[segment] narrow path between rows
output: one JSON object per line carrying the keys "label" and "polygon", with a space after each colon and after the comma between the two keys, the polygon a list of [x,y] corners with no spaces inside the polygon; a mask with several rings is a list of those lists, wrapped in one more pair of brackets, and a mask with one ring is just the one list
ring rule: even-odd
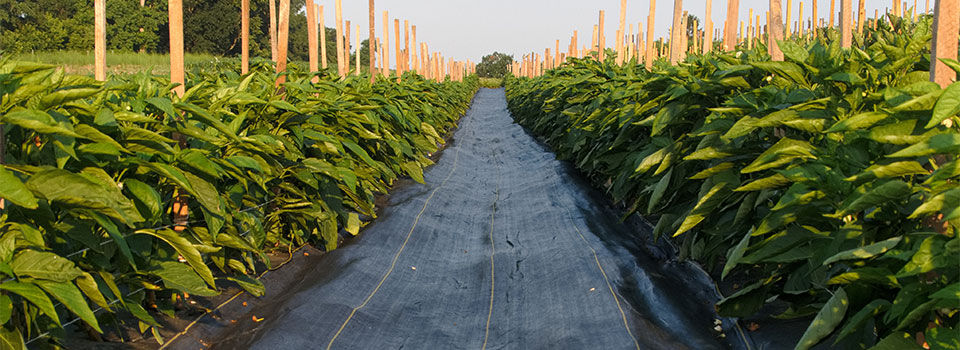
{"label": "narrow path between rows", "polygon": [[728,349],[737,336],[732,329],[723,339],[715,332],[713,304],[717,296],[712,284],[698,267],[672,260],[667,250],[644,242],[650,229],[634,223],[621,223],[616,212],[543,146],[512,121],[502,90],[481,90],[451,143],[436,165],[425,174],[427,185],[406,186],[392,194],[389,208],[353,242],[328,254],[304,278],[297,289],[266,296],[275,300],[255,312],[264,318],[254,330],[238,329],[213,344],[218,348],[295,349]]}

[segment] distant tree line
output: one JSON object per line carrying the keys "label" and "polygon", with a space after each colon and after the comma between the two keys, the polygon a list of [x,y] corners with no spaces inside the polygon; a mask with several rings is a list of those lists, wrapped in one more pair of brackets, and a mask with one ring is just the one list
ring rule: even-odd
{"label": "distant tree line", "polygon": [[[94,43],[94,6],[91,0],[0,0],[0,51],[12,53],[65,50],[92,50]],[[167,0],[108,0],[106,4],[107,14],[107,45],[109,50],[158,53],[168,53]],[[240,52],[240,0],[183,0],[185,51],[192,53],[203,53],[224,56],[238,56]],[[251,16],[250,20],[251,56],[270,57],[269,30],[269,6],[267,0],[250,0]],[[304,61],[308,59],[307,24],[304,8],[306,0],[292,0],[290,18],[289,59]],[[336,67],[336,34],[334,28],[326,28],[328,64]],[[368,55],[367,40],[363,40],[360,51],[362,65],[366,65]]]}
{"label": "distant tree line", "polygon": [[494,53],[484,56],[479,64],[477,64],[476,71],[477,75],[482,78],[503,78],[510,70],[513,61],[513,57],[504,53],[494,52]]}

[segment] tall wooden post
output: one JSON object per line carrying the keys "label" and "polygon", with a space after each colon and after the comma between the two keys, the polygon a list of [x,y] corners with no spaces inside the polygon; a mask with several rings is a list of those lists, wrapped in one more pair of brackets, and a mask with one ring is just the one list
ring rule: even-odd
{"label": "tall wooden post", "polygon": [[748,12],[748,23],[746,37],[747,35],[747,48],[748,50],[752,49],[753,37],[754,34],[753,29],[754,24],[753,21],[753,8],[750,8]]}
{"label": "tall wooden post", "polygon": [[841,32],[841,48],[850,48],[852,44],[852,7],[851,0],[841,0],[840,22]]}
{"label": "tall wooden post", "polygon": [[811,6],[812,8],[812,19],[811,28],[813,37],[816,38],[818,37],[817,29],[818,25],[818,7],[817,0],[811,0],[812,2]]}
{"label": "tall wooden post", "polygon": [[337,62],[337,67],[338,75],[343,79],[346,75],[344,63],[346,59],[344,57],[344,28],[342,14],[341,0],[335,0],[335,14],[336,36]]}
{"label": "tall wooden post", "polygon": [[410,25],[408,20],[404,20],[404,40],[403,61],[404,71],[406,72],[411,70],[410,61]]}
{"label": "tall wooden post", "polygon": [[785,21],[785,34],[787,38],[792,37],[792,31],[791,27],[792,19],[792,0],[787,0],[786,14]]}
{"label": "tall wooden post", "polygon": [[277,41],[278,41],[277,34],[277,15],[276,0],[269,0],[269,6],[270,22],[269,26],[270,33],[269,33],[271,49],[271,60],[276,62],[278,58]]}
{"label": "tall wooden post", "polygon": [[369,26],[368,47],[370,83],[375,83],[377,74],[375,64],[376,57],[374,47],[375,42],[376,44],[375,23],[375,0],[369,0],[368,8],[369,16]]}
{"label": "tall wooden post", "polygon": [[[278,60],[276,66],[277,73],[282,73],[286,71],[288,51],[290,3],[290,0],[280,0],[278,10],[279,10],[278,29]],[[286,80],[286,75],[281,75],[277,81],[277,85],[284,83]]]}
{"label": "tall wooden post", "polygon": [[936,0],[934,8],[933,38],[931,52],[931,67],[930,72],[932,81],[945,88],[952,83],[956,78],[956,73],[944,63],[939,60],[944,59],[957,59],[958,47],[958,32],[960,32],[960,28],[958,28],[958,20],[960,20],[960,0]]}
{"label": "tall wooden post", "polygon": [[555,55],[553,65],[554,68],[558,67],[561,63],[560,56],[560,41],[558,38],[555,43]]}
{"label": "tall wooden post", "polygon": [[[172,84],[179,84],[172,90],[179,98],[185,94],[184,59],[183,20],[182,0],[168,0],[168,22],[170,47],[170,79]],[[189,210],[186,197],[178,190],[175,195],[174,201],[172,207],[174,230],[181,231],[185,229],[189,218]],[[174,133],[173,138],[181,143],[182,146],[186,144],[182,135]]]}
{"label": "tall wooden post", "polygon": [[105,0],[95,0],[94,4],[95,10],[95,79],[99,81],[106,81],[106,27]]}
{"label": "tall wooden post", "polygon": [[[618,29],[619,34],[616,39],[617,63],[619,65],[623,65],[625,56],[624,43],[624,35],[626,28],[625,29],[626,12],[627,0],[620,0],[619,24]],[[559,52],[557,52],[557,56],[559,56]]]}
{"label": "tall wooden post", "polygon": [[249,43],[250,21],[250,13],[249,0],[241,0],[241,73],[245,75],[249,72]]}
{"label": "tall wooden post", "polygon": [[737,27],[739,12],[739,0],[728,0],[727,19],[725,29],[725,36],[724,38],[725,50],[730,51],[735,50],[737,42]]}
{"label": "tall wooden post", "polygon": [[422,74],[420,67],[421,63],[419,59],[417,44],[416,25],[411,25],[411,48],[412,50],[410,54],[412,62],[411,66],[412,66],[413,70],[418,74]]}
{"label": "tall wooden post", "polygon": [[713,51],[713,35],[712,6],[712,0],[706,0],[706,4],[704,31],[704,38],[702,46],[702,54],[707,54]]}
{"label": "tall wooden post", "polygon": [[648,14],[647,25],[647,40],[645,48],[645,66],[648,70],[652,68],[654,58],[654,30],[655,20],[656,0],[650,0],[650,9]]}
{"label": "tall wooden post", "polygon": [[682,9],[682,0],[674,0],[674,7],[672,25],[670,40],[670,59],[671,65],[675,65],[680,61],[682,53],[686,49],[682,47],[682,40],[681,35],[686,37],[686,28],[682,26],[683,22]]}
{"label": "tall wooden post", "polygon": [[784,61],[784,56],[779,46],[778,41],[783,40],[784,35],[781,14],[782,9],[781,0],[769,0],[769,7],[767,37],[768,52],[773,61]]}
{"label": "tall wooden post", "polygon": [[344,59],[343,65],[344,69],[344,76],[349,75],[351,70],[351,21],[347,20],[345,22],[345,27],[343,39],[344,41],[344,51],[343,55]]}
{"label": "tall wooden post", "polygon": [[386,78],[391,76],[390,67],[390,53],[389,49],[390,45],[389,24],[389,15],[388,11],[383,11],[383,45],[382,49],[383,53],[383,74]]}
{"label": "tall wooden post", "polygon": [[328,68],[327,50],[326,39],[326,31],[324,15],[324,10],[323,6],[318,6],[317,11],[319,19],[319,27],[320,41],[319,43],[321,56],[320,54],[321,66],[324,71]]}
{"label": "tall wooden post", "polygon": [[394,19],[394,29],[395,49],[396,67],[397,81],[399,82],[403,73],[402,60],[401,58],[402,54],[402,50],[400,38],[400,23],[399,19]]}
{"label": "tall wooden post", "polygon": [[[306,7],[308,38],[308,63],[310,72],[313,73],[319,71],[318,60],[318,34],[316,18],[315,7],[312,0],[307,0]],[[320,80],[316,77],[311,80],[315,83]]]}
{"label": "tall wooden post", "polygon": [[599,49],[598,58],[601,63],[605,60],[605,33],[604,31],[605,11],[601,10],[599,14],[598,35],[598,45]]}
{"label": "tall wooden post", "polygon": [[798,22],[797,20],[798,25],[797,28],[799,37],[802,39],[804,36],[804,22],[803,17],[804,19],[803,8],[803,1],[799,1],[798,18]]}
{"label": "tall wooden post", "polygon": [[834,28],[834,18],[836,15],[835,8],[835,4],[836,0],[831,0],[830,7],[830,11],[829,26],[830,28]]}

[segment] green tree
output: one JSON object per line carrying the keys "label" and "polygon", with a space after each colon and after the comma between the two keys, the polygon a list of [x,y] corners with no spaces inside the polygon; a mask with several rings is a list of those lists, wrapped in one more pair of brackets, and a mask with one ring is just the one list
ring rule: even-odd
{"label": "green tree", "polygon": [[494,52],[494,53],[484,56],[479,64],[477,65],[476,70],[477,75],[482,78],[503,78],[510,70],[510,66],[513,62],[513,57],[499,52]]}

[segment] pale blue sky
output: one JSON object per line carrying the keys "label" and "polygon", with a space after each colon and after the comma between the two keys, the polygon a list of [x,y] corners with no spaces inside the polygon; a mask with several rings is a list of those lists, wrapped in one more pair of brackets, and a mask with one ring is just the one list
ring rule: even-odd
{"label": "pale blue sky", "polygon": [[[599,10],[606,10],[607,43],[612,46],[612,39],[618,26],[619,0],[468,0],[376,0],[377,36],[382,34],[382,10],[389,10],[391,21],[398,17],[418,27],[418,41],[427,42],[431,50],[459,60],[471,59],[476,62],[484,55],[498,50],[518,57],[529,52],[543,52],[544,48],[553,47],[558,38],[561,42],[561,50],[565,50],[574,30],[578,30],[581,47],[590,43],[593,24],[597,23]],[[344,19],[360,25],[364,39],[367,32],[368,0],[342,0]],[[656,37],[665,36],[671,20],[674,0],[657,0]],[[646,18],[649,8],[649,0],[628,0],[626,22],[636,24],[641,21],[646,28]],[[764,15],[770,0],[740,0],[740,18],[746,20],[750,8],[766,22]],[[722,27],[726,12],[727,0],[713,0],[712,16],[717,29]],[[879,9],[881,13],[892,6],[893,0],[866,0],[867,18],[873,17],[874,9]],[[701,18],[705,15],[705,0],[685,0],[683,9]],[[334,27],[334,0],[318,0],[324,8],[327,27]],[[821,18],[827,18],[831,0],[818,0],[818,13]],[[804,19],[811,16],[811,0],[805,0],[804,5]],[[800,0],[793,0],[793,20],[796,20]],[[923,11],[926,0],[917,0],[918,10]],[[852,0],[855,15],[858,0]],[[393,44],[393,26],[391,22],[391,48]],[[840,0],[837,0],[836,11],[840,11]],[[914,0],[908,0],[908,5],[912,8]],[[784,9],[788,1],[782,0]],[[931,8],[935,1],[930,0]]]}

